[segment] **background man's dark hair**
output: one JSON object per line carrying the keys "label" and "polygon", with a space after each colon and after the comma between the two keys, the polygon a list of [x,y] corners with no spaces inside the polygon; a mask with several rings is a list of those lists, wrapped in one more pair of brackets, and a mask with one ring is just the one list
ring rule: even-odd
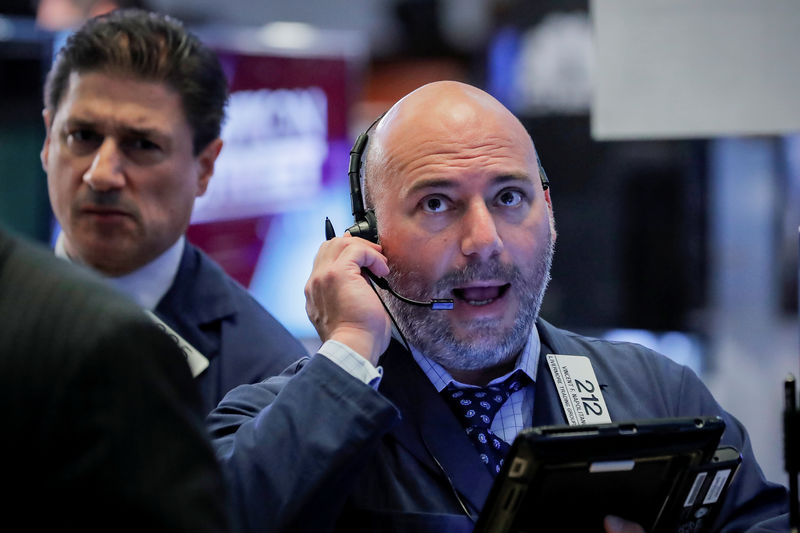
{"label": "background man's dark hair", "polygon": [[90,20],[69,37],[65,45],[58,54],[45,83],[45,105],[54,115],[67,87],[71,73],[99,72],[129,76],[146,81],[164,82],[180,95],[185,116],[193,131],[193,147],[196,155],[210,142],[219,137],[228,95],[227,81],[216,54],[204,45],[177,20],[167,16],[139,10],[119,10]]}

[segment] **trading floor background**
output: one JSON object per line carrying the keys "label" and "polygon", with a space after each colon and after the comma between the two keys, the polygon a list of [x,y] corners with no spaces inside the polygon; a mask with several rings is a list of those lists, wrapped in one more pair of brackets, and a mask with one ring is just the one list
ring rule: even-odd
{"label": "trading floor background", "polygon": [[[551,282],[542,311],[544,318],[581,333],[636,340],[694,368],[723,406],[747,425],[757,456],[770,480],[786,483],[781,447],[782,383],[787,373],[800,374],[797,319],[798,229],[800,222],[800,140],[797,103],[776,110],[777,127],[762,124],[757,132],[734,126],[646,132],[603,138],[596,109],[605,64],[598,48],[600,9],[624,6],[625,0],[527,2],[520,0],[227,0],[149,0],[147,6],[179,17],[218,51],[234,90],[223,135],[226,144],[207,195],[199,201],[188,237],[212,255],[294,333],[314,349],[318,343],[299,298],[328,215],[339,232],[351,222],[346,173],[348,148],[357,134],[396,99],[421,84],[438,79],[459,79],[487,89],[517,114],[531,133],[550,179],[559,235]],[[0,221],[36,239],[50,243],[56,234],[38,154],[45,133],[41,122],[41,84],[53,52],[68,30],[47,30],[35,23],[36,1],[10,0],[0,7]],[[770,92],[778,82],[800,92],[798,67],[777,57],[742,57],[715,57],[716,65],[730,64],[734,76],[715,79],[718,98],[735,98],[745,81],[756,87],[727,116],[775,101]],[[751,52],[759,35],[779,52],[782,27],[800,46],[800,7],[793,1],[769,0],[748,23]],[[714,10],[720,2],[671,2],[673,11],[664,15],[664,1],[640,2],[656,36],[667,15],[687,14],[691,4]],[[661,57],[645,57],[634,65],[640,76],[627,85],[647,84],[647,66],[670,68]],[[743,64],[761,60],[784,72],[781,78],[754,76]],[[677,33],[656,44],[662,51],[691,41],[691,36]],[[711,52],[701,46],[684,51],[687,60]],[[768,17],[779,13],[784,26],[776,28]],[[743,113],[740,123],[753,122]]]}

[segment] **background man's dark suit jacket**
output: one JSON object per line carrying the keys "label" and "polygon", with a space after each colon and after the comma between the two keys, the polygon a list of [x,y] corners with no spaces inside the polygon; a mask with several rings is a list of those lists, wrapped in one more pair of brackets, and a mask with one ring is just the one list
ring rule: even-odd
{"label": "background man's dark suit jacket", "polygon": [[3,523],[20,531],[143,531],[216,532],[228,529],[222,479],[203,425],[199,397],[183,356],[174,344],[133,304],[52,253],[11,237],[0,228],[0,406],[3,430],[0,457],[4,494],[1,506]]}
{"label": "background man's dark suit jacket", "polygon": [[206,414],[220,401],[229,390],[238,385],[257,382],[280,373],[307,353],[304,347],[242,287],[201,251],[187,242],[174,282],[154,311],[158,316],[209,360],[209,367],[195,379],[203,400],[203,410]]}
{"label": "background man's dark suit jacket", "polygon": [[[385,371],[378,391],[361,383],[320,354],[301,362],[284,375],[261,384],[234,388],[208,419],[214,443],[233,495],[235,508],[247,531],[471,532],[473,526],[458,500],[474,515],[482,508],[493,480],[457,420],[408,352],[394,340],[380,361]],[[591,360],[612,420],[720,414],[728,425],[722,441],[742,451],[744,460],[721,514],[727,532],[742,532],[755,522],[786,512],[787,499],[784,487],[766,483],[755,460],[745,429],[719,406],[692,371],[642,346],[587,338],[555,328],[541,319],[537,324],[542,346],[537,373],[533,425],[566,424],[544,354],[587,355]],[[547,520],[561,517],[542,516],[543,531],[560,531]],[[786,521],[775,524],[773,531],[785,531]]]}

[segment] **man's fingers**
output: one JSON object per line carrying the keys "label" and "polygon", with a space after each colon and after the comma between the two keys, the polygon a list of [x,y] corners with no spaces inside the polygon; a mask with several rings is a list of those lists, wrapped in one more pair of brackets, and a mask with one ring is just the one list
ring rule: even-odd
{"label": "man's fingers", "polygon": [[376,275],[380,277],[384,276],[389,273],[389,270],[386,259],[380,252],[371,248],[360,246],[347,246],[340,254],[336,261],[339,264],[351,262],[361,267],[370,269]]}
{"label": "man's fingers", "polygon": [[371,250],[380,254],[382,249],[380,245],[361,239],[352,238],[349,234],[345,234],[345,236],[331,239],[322,243],[315,257],[314,262],[315,267],[319,263],[336,261],[342,253],[348,250]]}

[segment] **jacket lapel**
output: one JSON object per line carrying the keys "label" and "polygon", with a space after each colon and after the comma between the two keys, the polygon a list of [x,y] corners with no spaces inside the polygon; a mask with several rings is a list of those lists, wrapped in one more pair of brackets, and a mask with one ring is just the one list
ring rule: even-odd
{"label": "jacket lapel", "polygon": [[172,285],[156,308],[155,313],[166,323],[209,360],[216,356],[220,351],[221,341],[219,322],[224,318],[235,314],[236,310],[230,295],[221,289],[219,279],[220,273],[215,272],[219,267],[202,257],[201,252],[187,241],[179,267]]}
{"label": "jacket lapel", "polygon": [[566,424],[566,420],[562,410],[555,385],[546,360],[546,355],[555,352],[549,349],[542,342],[542,351],[540,355],[537,372],[537,378],[535,388],[534,401],[533,426],[560,425]]}
{"label": "jacket lapel", "polygon": [[401,410],[402,422],[391,432],[391,436],[437,476],[446,475],[454,487],[476,514],[482,508],[492,484],[493,480],[485,466],[481,463],[475,448],[464,433],[463,427],[411,356],[399,343],[394,340],[380,362],[386,372],[379,389]]}

